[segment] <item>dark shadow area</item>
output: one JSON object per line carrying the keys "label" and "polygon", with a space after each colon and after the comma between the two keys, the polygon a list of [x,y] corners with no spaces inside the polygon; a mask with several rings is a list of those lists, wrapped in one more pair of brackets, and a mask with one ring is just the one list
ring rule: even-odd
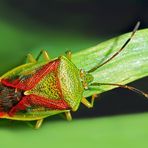
{"label": "dark shadow area", "polygon": [[[140,113],[144,112],[148,112],[148,100],[144,97],[138,94],[128,90],[120,88],[117,88],[110,91],[104,93],[98,98],[96,98],[94,108],[90,109],[87,108],[81,104],[79,109],[77,112],[73,113],[73,117],[76,118],[85,118],[106,116],[110,116],[124,114]],[[147,88],[145,82],[148,82],[148,78],[144,78],[142,79],[137,81],[129,84],[127,85],[133,86],[137,88],[146,92],[148,92]],[[144,83],[145,85],[143,85]]]}
{"label": "dark shadow area", "polygon": [[[45,0],[40,1],[40,0],[23,1],[17,0],[2,0],[0,3],[2,13],[0,14],[1,18],[7,19],[15,24],[21,23],[23,24],[28,22],[23,22],[23,18],[29,19],[31,24],[31,22],[35,24],[34,27],[39,26],[49,28],[53,28],[58,30],[61,29],[67,31],[69,30],[74,31],[82,32],[88,35],[105,35],[112,36],[110,35],[120,34],[125,32],[130,31],[133,26],[137,21],[141,21],[141,28],[144,28],[148,26],[148,2],[145,0],[136,0],[129,1],[127,0],[123,1],[93,0],[91,1],[87,0],[85,1],[81,0],[77,1],[71,0],[73,1],[61,0],[53,0],[49,1]],[[2,9],[7,6],[7,9]]]}

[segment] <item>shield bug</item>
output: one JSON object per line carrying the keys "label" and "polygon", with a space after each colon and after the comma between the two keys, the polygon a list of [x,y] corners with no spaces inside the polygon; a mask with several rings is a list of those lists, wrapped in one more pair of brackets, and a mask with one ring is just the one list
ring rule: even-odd
{"label": "shield bug", "polygon": [[[111,57],[101,64],[97,65],[88,71],[84,71],[77,68],[75,64],[71,60],[71,52],[67,52],[65,56],[61,56],[55,59],[50,60],[50,59],[46,51],[41,51],[36,59],[29,53],[27,58],[29,62],[23,65],[17,67],[9,71],[0,77],[0,118],[3,118],[15,120],[30,121],[37,120],[35,128],[39,128],[42,123],[44,118],[61,113],[65,113],[67,119],[70,120],[72,119],[70,111],[77,111],[78,108],[81,102],[88,108],[92,108],[93,106],[96,95],[93,95],[90,102],[83,96],[83,92],[89,88],[87,87],[93,86],[108,85],[112,85],[128,89],[134,91],[143,95],[148,98],[148,94],[145,93],[133,87],[125,85],[110,83],[104,83],[94,82],[93,76],[90,74],[97,69],[106,64],[120,53],[126,46],[130,41],[138,28],[140,23],[138,22],[135,27],[130,37],[120,49]],[[42,62],[38,60],[42,54],[45,60]]]}

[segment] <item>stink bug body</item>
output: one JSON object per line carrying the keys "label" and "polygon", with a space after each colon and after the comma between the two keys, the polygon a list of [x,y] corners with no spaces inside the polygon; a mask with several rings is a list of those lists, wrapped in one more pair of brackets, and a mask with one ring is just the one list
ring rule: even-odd
{"label": "stink bug body", "polygon": [[[93,82],[93,77],[91,73],[100,67],[104,65],[120,53],[125,47],[131,39],[138,28],[140,22],[138,22],[133,31],[130,38],[128,39],[118,52],[115,53],[112,57],[108,59],[103,63],[94,67],[88,71],[84,71],[77,68],[71,60],[71,53],[69,52],[66,53],[66,56],[61,56],[56,59],[50,60],[48,55],[46,51],[42,51],[35,60],[32,55],[28,53],[28,63],[13,69],[0,77],[0,118],[5,118],[9,119],[16,120],[28,121],[37,120],[35,128],[39,128],[44,118],[53,115],[61,113],[65,113],[68,120],[71,120],[71,116],[70,111],[76,111],[78,108],[80,103],[82,103],[89,108],[93,107],[94,100],[96,95],[92,95],[91,102],[87,101],[87,99],[83,97],[83,92],[90,86],[109,85],[113,85],[132,90],[141,94],[148,98],[148,94],[145,93],[135,88],[125,85],[116,84],[110,83],[103,83]],[[44,62],[37,62],[41,55],[43,55],[45,60]]]}

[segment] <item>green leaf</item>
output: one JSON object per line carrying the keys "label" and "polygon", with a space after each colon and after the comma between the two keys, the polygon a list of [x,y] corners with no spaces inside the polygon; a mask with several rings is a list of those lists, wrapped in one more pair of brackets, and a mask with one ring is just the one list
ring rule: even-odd
{"label": "green leaf", "polygon": [[[7,123],[2,125],[0,123],[1,146],[10,147],[12,146],[18,148],[19,145],[21,148],[34,147],[39,148],[46,147],[61,148],[59,147],[70,148],[68,147],[75,148],[92,148],[90,147],[96,148],[100,147],[101,148],[138,148],[143,147],[141,148],[147,147],[148,127],[147,129],[148,122],[147,113],[143,113],[145,114],[129,115],[124,116],[106,117],[101,118],[79,119],[81,120],[75,119],[71,122],[64,121],[57,119],[53,120],[50,118],[45,121],[43,125],[40,129],[36,131],[32,129],[25,124],[21,122],[15,121]],[[5,121],[0,121],[3,122]]]}
{"label": "green leaf", "polygon": [[[94,77],[94,82],[107,83],[127,84],[128,83],[141,78],[144,77],[148,76],[148,29],[143,29],[145,30],[141,30],[137,31],[135,35],[130,42],[120,54],[110,61],[105,65],[101,67],[92,73]],[[104,42],[96,46],[86,49],[74,54],[73,55],[72,61],[75,63],[78,68],[81,68],[87,71],[94,67],[96,64],[100,63],[100,64],[105,61],[109,58],[116,52],[117,52],[130,36],[131,32]],[[90,89],[83,94],[87,97],[95,93],[101,93],[109,90],[114,88],[116,86],[105,86],[101,85],[103,86],[92,88],[94,89]]]}

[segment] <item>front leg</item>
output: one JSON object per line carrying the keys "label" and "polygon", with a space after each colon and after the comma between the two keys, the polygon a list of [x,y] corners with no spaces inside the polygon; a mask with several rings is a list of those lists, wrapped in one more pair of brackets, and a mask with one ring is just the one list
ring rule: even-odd
{"label": "front leg", "polygon": [[86,107],[91,108],[93,107],[94,103],[94,101],[97,96],[96,94],[92,95],[91,100],[91,102],[90,102],[84,97],[82,98],[81,103],[85,105]]}

